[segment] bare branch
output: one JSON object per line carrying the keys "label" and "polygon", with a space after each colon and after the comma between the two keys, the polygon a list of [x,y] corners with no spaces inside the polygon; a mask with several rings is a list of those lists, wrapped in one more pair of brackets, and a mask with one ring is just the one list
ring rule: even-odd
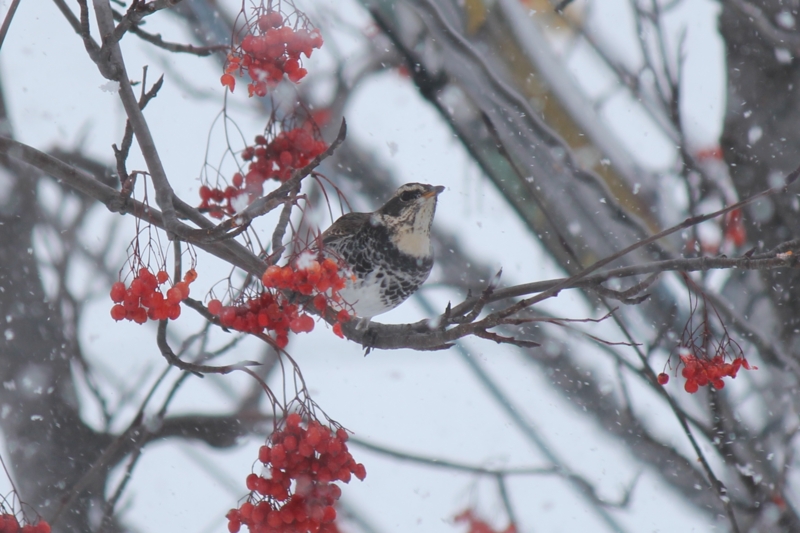
{"label": "bare branch", "polygon": [[227,374],[237,370],[241,370],[249,366],[257,366],[261,363],[254,361],[243,361],[231,365],[215,366],[190,363],[184,361],[177,357],[168,344],[166,338],[167,324],[168,320],[163,320],[159,322],[157,340],[160,351],[170,364],[184,371],[193,373],[199,377],[204,377],[204,374]]}
{"label": "bare branch", "polygon": [[349,441],[360,447],[382,455],[409,462],[480,475],[497,476],[556,475],[564,475],[558,467],[533,467],[501,468],[497,469],[471,465],[447,459],[429,457],[402,451],[379,445],[354,437],[350,437]]}
{"label": "bare branch", "polygon": [[725,2],[732,6],[742,14],[745,15],[744,19],[750,22],[758,31],[760,35],[774,47],[787,49],[792,51],[795,56],[800,55],[800,36],[795,32],[784,31],[776,27],[769,19],[759,7],[745,0],[725,0]]}

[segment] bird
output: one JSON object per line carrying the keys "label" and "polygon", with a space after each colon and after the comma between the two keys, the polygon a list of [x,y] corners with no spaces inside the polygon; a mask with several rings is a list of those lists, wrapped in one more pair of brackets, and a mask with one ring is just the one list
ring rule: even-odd
{"label": "bird", "polygon": [[430,274],[434,262],[430,233],[439,194],[444,191],[444,187],[418,183],[408,183],[399,187],[385,204],[374,212],[368,213],[351,212],[340,217],[320,235],[324,252],[344,263],[350,274],[346,286],[339,293],[348,310],[361,319],[357,327],[361,330],[373,317],[395,308],[416,292]]}

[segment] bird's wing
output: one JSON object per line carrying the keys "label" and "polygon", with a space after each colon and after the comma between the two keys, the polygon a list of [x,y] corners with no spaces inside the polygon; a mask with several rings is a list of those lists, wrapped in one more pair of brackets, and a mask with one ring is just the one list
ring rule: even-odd
{"label": "bird's wing", "polygon": [[355,233],[369,221],[370,214],[366,213],[349,213],[342,216],[338,219],[328,228],[322,233],[321,238],[324,245],[330,245],[347,235],[351,235]]}

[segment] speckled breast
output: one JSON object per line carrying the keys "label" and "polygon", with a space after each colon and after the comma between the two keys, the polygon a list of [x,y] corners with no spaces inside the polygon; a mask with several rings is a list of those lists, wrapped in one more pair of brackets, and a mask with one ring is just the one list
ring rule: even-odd
{"label": "speckled breast", "polygon": [[367,225],[351,238],[338,241],[330,249],[348,264],[356,277],[341,293],[342,298],[351,305],[358,316],[368,318],[387,311],[397,306],[414,293],[427,278],[433,265],[432,254],[418,258],[402,253],[390,242],[387,229],[383,226]]}

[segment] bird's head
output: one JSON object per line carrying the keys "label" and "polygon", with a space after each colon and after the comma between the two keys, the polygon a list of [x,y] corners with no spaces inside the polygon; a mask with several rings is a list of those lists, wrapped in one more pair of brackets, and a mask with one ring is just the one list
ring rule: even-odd
{"label": "bird's head", "polygon": [[389,230],[390,237],[401,252],[417,257],[429,256],[431,252],[430,235],[430,230],[434,215],[438,196],[445,187],[416,183],[410,183],[401,186],[383,206],[374,213],[374,223],[384,224]]}

